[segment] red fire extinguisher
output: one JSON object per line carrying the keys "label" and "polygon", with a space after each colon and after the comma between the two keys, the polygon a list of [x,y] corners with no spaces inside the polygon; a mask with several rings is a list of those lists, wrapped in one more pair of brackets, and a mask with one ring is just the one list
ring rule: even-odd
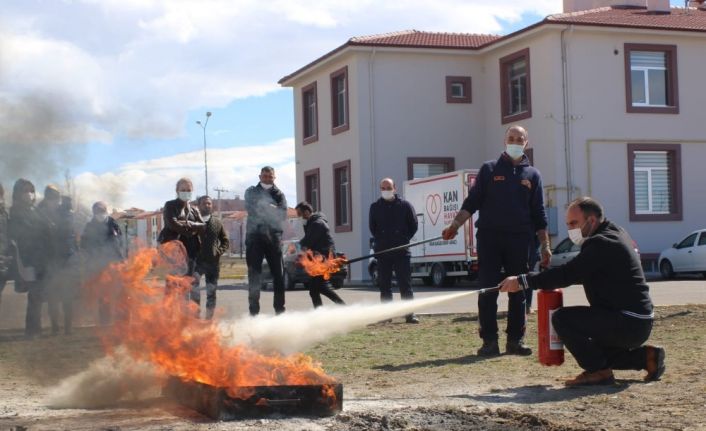
{"label": "red fire extinguisher", "polygon": [[564,361],[564,353],[563,344],[559,338],[552,325],[552,314],[563,305],[563,294],[560,288],[555,290],[539,290],[537,295],[538,303],[538,331],[539,359],[540,363],[547,366],[554,365],[561,365]]}

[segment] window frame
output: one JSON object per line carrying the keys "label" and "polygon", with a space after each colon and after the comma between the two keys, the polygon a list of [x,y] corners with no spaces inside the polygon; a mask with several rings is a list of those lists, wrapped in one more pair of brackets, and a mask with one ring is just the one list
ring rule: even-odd
{"label": "window frame", "polygon": [[413,177],[413,170],[414,164],[420,164],[424,163],[431,164],[447,164],[447,172],[451,172],[455,170],[455,157],[407,157],[407,179],[412,181]]}
{"label": "window frame", "polygon": [[[627,152],[629,199],[629,221],[681,221],[683,217],[682,188],[681,153],[681,144],[629,144],[627,146]],[[670,212],[667,214],[640,214],[636,213],[635,193],[635,182],[634,178],[635,172],[634,165],[635,153],[641,151],[666,151],[668,155],[668,171],[670,175],[670,188],[672,196]]]}
{"label": "window frame", "polygon": [[[305,145],[318,141],[319,128],[318,113],[318,105],[317,82],[315,81],[302,88],[301,92],[302,102],[302,131],[303,145]],[[306,136],[308,108],[306,104],[306,94],[312,91],[314,99],[314,122],[315,132],[310,136]]]}
{"label": "window frame", "polygon": [[[303,172],[304,181],[304,189],[305,200],[314,206],[314,211],[321,211],[321,183],[320,168],[315,168]],[[317,181],[317,194],[315,202],[311,199],[311,191],[309,188],[308,177],[316,177]]]}
{"label": "window frame", "polygon": [[[332,168],[333,176],[334,198],[334,231],[337,233],[352,231],[352,183],[351,160],[350,159],[333,164]],[[338,182],[337,171],[342,168],[346,169],[348,173],[347,194],[347,223],[340,223],[341,218],[339,212],[339,203],[341,198],[340,193],[340,185]]]}
{"label": "window frame", "polygon": [[[677,57],[677,45],[650,44],[624,43],[624,55],[625,69],[624,74],[626,98],[626,113],[648,113],[679,114],[679,101],[678,80]],[[630,58],[631,51],[643,51],[662,52],[666,53],[667,73],[667,106],[634,106],[632,100],[632,73]]]}
{"label": "window frame", "polygon": [[[455,103],[468,104],[472,103],[472,81],[470,76],[446,76],[445,80],[446,90],[446,103]],[[454,97],[452,94],[452,86],[455,84],[461,84],[464,89],[464,95],[461,97]]]}
{"label": "window frame", "polygon": [[[499,59],[499,63],[501,104],[501,123],[505,124],[525,119],[532,117],[531,78],[530,48],[528,47],[510,54]],[[526,65],[527,99],[527,110],[512,114],[507,114],[510,103],[509,99],[510,95],[508,74],[509,66],[524,58]]]}
{"label": "window frame", "polygon": [[[331,132],[333,136],[349,130],[350,126],[350,119],[349,100],[350,96],[348,74],[348,66],[344,66],[330,74],[331,106]],[[336,125],[338,114],[338,94],[335,90],[335,81],[343,76],[345,104],[344,120],[343,124]]]}

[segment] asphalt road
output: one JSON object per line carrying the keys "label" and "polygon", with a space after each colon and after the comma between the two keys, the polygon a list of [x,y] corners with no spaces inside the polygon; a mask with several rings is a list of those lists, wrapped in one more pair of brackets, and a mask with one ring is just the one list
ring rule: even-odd
{"label": "asphalt road", "polygon": [[[694,277],[668,281],[655,280],[650,282],[652,299],[656,305],[706,304],[706,280],[700,277]],[[247,287],[239,280],[221,280],[217,306],[222,308],[226,318],[235,317],[247,313]],[[26,294],[15,293],[12,284],[8,283],[2,294],[2,302],[0,306],[0,329],[14,329],[23,328],[26,304]],[[417,313],[460,313],[477,312],[477,294],[419,309]],[[377,303],[379,299],[379,291],[371,286],[359,285],[344,287],[336,292],[348,303]],[[436,288],[419,285],[414,285],[415,297],[422,298],[474,290],[479,287],[473,283],[465,283],[452,287]],[[307,290],[286,291],[286,310],[308,310],[313,307]],[[75,325],[80,326],[95,324],[95,307],[82,307],[76,302],[75,311]],[[579,305],[586,304],[583,290],[579,285],[564,289],[564,305]],[[261,313],[272,314],[272,292],[270,288],[261,294]],[[501,294],[499,298],[499,311],[507,310],[507,294]],[[49,324],[45,305],[44,310],[43,325],[45,329]],[[395,300],[400,299],[397,289],[393,288]],[[325,306],[331,304],[327,298],[323,298]],[[204,297],[201,304],[206,303]]]}

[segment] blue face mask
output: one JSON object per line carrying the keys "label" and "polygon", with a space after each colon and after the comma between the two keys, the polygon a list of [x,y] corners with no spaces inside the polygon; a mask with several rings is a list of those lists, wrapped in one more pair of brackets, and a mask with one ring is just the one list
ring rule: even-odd
{"label": "blue face mask", "polygon": [[517,160],[521,158],[524,154],[524,146],[522,145],[512,144],[508,144],[505,151],[507,155],[513,159],[513,160]]}

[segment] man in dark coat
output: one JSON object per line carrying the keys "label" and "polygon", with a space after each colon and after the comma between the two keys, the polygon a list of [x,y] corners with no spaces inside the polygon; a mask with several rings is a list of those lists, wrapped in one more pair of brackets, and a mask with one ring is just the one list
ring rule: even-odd
{"label": "man in dark coat", "polygon": [[196,263],[196,269],[194,275],[197,288],[200,283],[201,275],[205,275],[207,296],[206,305],[206,318],[210,320],[213,316],[216,304],[216,294],[220,269],[220,257],[229,250],[230,246],[229,239],[220,219],[212,215],[213,206],[212,199],[208,196],[201,196],[198,200],[198,207],[203,220],[205,221],[205,229],[201,236],[201,248]]}
{"label": "man in dark coat", "polygon": [[282,272],[282,262],[281,239],[283,231],[283,224],[286,220],[287,208],[286,198],[280,189],[274,184],[275,176],[275,169],[269,166],[264,166],[259,176],[260,181],[257,185],[249,187],[245,193],[245,203],[248,216],[246,227],[246,260],[248,268],[249,296],[249,311],[252,316],[258,315],[260,308],[259,300],[262,285],[261,278],[263,258],[267,260],[273,281],[274,300],[273,304],[276,314],[284,313],[285,309],[285,291]]}
{"label": "man in dark coat", "polygon": [[41,309],[43,300],[45,296],[45,281],[51,256],[51,244],[49,240],[52,234],[49,221],[40,213],[34,207],[36,196],[35,187],[31,182],[25,179],[18,179],[13,188],[12,204],[8,226],[8,235],[14,246],[15,255],[15,289],[19,292],[28,292],[25,332],[25,337],[29,339],[35,338],[41,334]]}
{"label": "man in dark coat", "polygon": [[553,289],[582,283],[589,306],[570,306],[560,308],[553,313],[551,321],[556,333],[584,371],[575,378],[564,382],[568,386],[610,384],[614,382],[613,369],[647,370],[646,381],[659,380],[665,369],[665,349],[645,344],[651,333],[654,317],[653,306],[639,257],[635,251],[630,236],[620,227],[605,219],[602,206],[592,198],[584,197],[571,202],[566,213],[566,222],[571,240],[582,247],[579,254],[564,265],[538,273],[523,274],[509,277],[501,282],[501,291],[518,292],[535,289]]}
{"label": "man in dark coat", "polygon": [[73,212],[67,197],[62,198],[60,191],[57,186],[49,184],[45,187],[43,200],[37,205],[37,209],[50,223],[51,228],[50,247],[52,253],[46,280],[46,289],[48,308],[53,335],[59,334],[60,304],[63,312],[65,334],[70,334],[72,330],[73,312],[73,302],[76,291],[76,286],[79,282],[78,277],[78,268],[68,264],[78,249],[73,220]]}
{"label": "man in dark coat", "polygon": [[[369,215],[369,228],[375,242],[375,252],[406,244],[413,238],[418,228],[418,224],[415,211],[411,204],[397,195],[394,181],[390,178],[385,178],[380,183],[381,197],[370,206]],[[379,256],[377,260],[379,285],[382,302],[392,301],[392,272],[395,272],[398,286],[403,300],[410,300],[414,298],[411,283],[411,274],[410,253],[409,248],[395,252],[387,253]],[[406,323],[419,323],[418,317],[413,313],[406,316]]]}
{"label": "man in dark coat", "polygon": [[0,305],[1,303],[1,296],[7,280],[10,274],[10,267],[12,260],[11,256],[9,254],[9,250],[8,225],[9,215],[6,211],[4,197],[4,189],[1,183],[0,186]]}
{"label": "man in dark coat", "polygon": [[[93,203],[92,209],[93,217],[86,225],[81,238],[80,245],[86,256],[89,275],[98,275],[109,263],[121,261],[123,257],[122,233],[117,221],[108,215],[107,204],[101,201]],[[111,297],[117,293],[107,290],[99,293],[98,310],[99,323],[104,326],[112,321]]]}
{"label": "man in dark coat", "polygon": [[[317,255],[321,255],[327,258],[335,253],[335,248],[333,239],[330,234],[330,230],[327,221],[322,213],[314,212],[312,206],[307,202],[300,202],[295,208],[299,217],[305,221],[303,227],[305,235],[300,241],[301,248],[310,250]],[[328,280],[325,280],[323,276],[316,276],[311,278],[308,284],[310,296],[313,304],[315,308],[322,306],[321,294],[331,299],[335,304],[345,305],[344,301],[331,289]]]}
{"label": "man in dark coat", "polygon": [[[485,162],[453,222],[442,231],[443,240],[449,240],[455,237],[459,228],[478,210],[479,215],[476,227],[479,273],[479,281],[482,286],[494,286],[503,279],[503,274],[512,275],[527,272],[530,246],[537,234],[541,243],[542,266],[547,266],[551,255],[549,237],[546,230],[547,220],[544,204],[541,173],[531,165],[524,151],[528,144],[528,133],[522,126],[511,126],[506,132],[503,144],[505,150],[498,159]],[[498,290],[478,295],[479,333],[484,345],[477,352],[479,356],[494,356],[500,354],[498,342],[497,307]],[[524,342],[526,326],[526,302],[523,292],[509,293],[507,325],[506,353],[524,356],[531,355],[532,351]]]}
{"label": "man in dark coat", "polygon": [[[176,188],[177,198],[166,202],[163,209],[164,227],[160,233],[158,241],[161,245],[169,241],[179,240],[183,245],[186,253],[186,267],[185,275],[193,276],[197,257],[200,251],[201,243],[199,234],[204,231],[205,225],[197,207],[190,204],[193,191],[193,184],[189,178],[180,178],[177,183]],[[190,292],[191,299],[198,304],[200,300],[200,293],[197,287]]]}

